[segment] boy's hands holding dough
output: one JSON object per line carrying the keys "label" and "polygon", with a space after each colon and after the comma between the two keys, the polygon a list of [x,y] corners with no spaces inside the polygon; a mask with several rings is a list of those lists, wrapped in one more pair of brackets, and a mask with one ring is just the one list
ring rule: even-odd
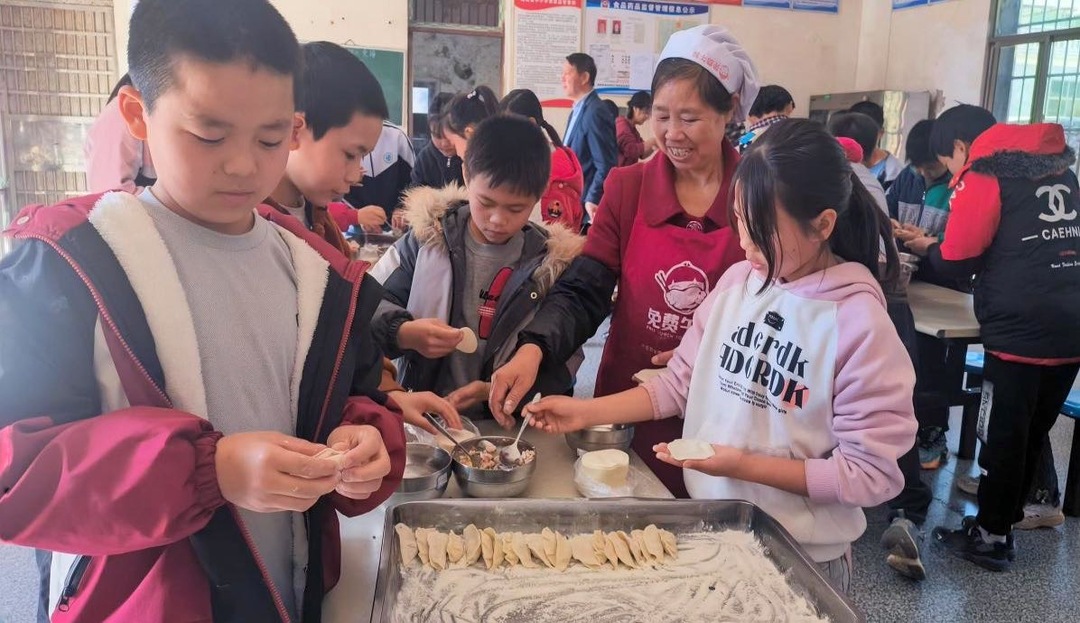
{"label": "boy's hands holding dough", "polygon": [[356,500],[366,499],[381,487],[383,478],[391,472],[391,461],[379,430],[373,426],[363,425],[344,425],[335,429],[328,437],[327,447],[342,454],[336,458],[340,472],[340,479],[336,486],[336,491],[345,497]]}
{"label": "boy's hands holding dough", "polygon": [[327,450],[325,446],[275,432],[263,431],[231,434],[221,438],[216,445],[215,462],[218,484],[223,498],[238,507],[257,512],[306,511],[322,496],[334,491],[339,481],[339,469],[337,461],[319,454]]}

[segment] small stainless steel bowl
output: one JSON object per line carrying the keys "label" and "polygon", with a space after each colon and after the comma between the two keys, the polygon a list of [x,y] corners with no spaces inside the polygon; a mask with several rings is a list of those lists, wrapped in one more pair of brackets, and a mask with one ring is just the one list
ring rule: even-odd
{"label": "small stainless steel bowl", "polygon": [[917,266],[921,260],[920,256],[914,254],[903,252],[899,252],[898,254],[900,262],[903,263],[915,265]]}
{"label": "small stainless steel bowl", "polygon": [[[452,458],[452,468],[462,491],[470,497],[489,498],[515,497],[521,495],[527,488],[539,458],[537,454],[530,463],[510,469],[482,469],[465,465],[459,461],[456,450]],[[500,449],[514,442],[513,437],[490,436],[476,438],[464,441],[460,444],[470,452],[476,449],[482,441],[488,441]],[[532,450],[535,454],[535,446],[523,440],[518,442],[518,447],[521,452]]]}
{"label": "small stainless steel bowl", "polygon": [[400,485],[390,499],[395,503],[434,499],[442,496],[447,488],[451,466],[450,454],[438,447],[420,443],[407,443],[406,463],[404,476]]}
{"label": "small stainless steel bowl", "polygon": [[626,450],[630,447],[634,434],[634,426],[625,424],[614,424],[587,428],[582,430],[565,434],[567,444],[576,451],[588,452],[606,449],[613,449]]}

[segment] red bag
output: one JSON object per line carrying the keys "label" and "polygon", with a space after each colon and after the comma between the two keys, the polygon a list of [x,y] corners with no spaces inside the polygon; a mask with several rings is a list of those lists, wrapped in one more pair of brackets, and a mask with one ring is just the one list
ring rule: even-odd
{"label": "red bag", "polygon": [[552,153],[551,166],[551,174],[548,186],[541,198],[541,215],[546,224],[559,223],[574,232],[579,232],[583,226],[584,212],[582,204],[582,196],[584,183],[582,168],[578,159],[572,150],[564,146],[555,149]]}

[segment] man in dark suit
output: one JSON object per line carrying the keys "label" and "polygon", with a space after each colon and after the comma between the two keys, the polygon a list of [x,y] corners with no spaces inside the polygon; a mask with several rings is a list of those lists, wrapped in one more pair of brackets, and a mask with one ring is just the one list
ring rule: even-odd
{"label": "man in dark suit", "polygon": [[615,166],[618,155],[614,116],[601,100],[594,89],[596,74],[596,65],[592,57],[583,53],[575,53],[567,57],[563,67],[562,84],[566,95],[575,102],[571,114],[564,143],[574,151],[581,163],[584,177],[583,203],[590,222],[602,197],[604,182],[611,168]]}

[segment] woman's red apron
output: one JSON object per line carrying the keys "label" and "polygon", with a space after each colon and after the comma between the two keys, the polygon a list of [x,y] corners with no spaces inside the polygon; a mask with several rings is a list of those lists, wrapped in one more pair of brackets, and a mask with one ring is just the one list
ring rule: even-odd
{"label": "woman's red apron", "polygon": [[[658,226],[650,226],[643,217],[647,207],[641,206],[637,211],[622,262],[618,294],[596,384],[596,396],[610,395],[635,387],[632,376],[640,370],[654,367],[650,360],[656,354],[675,349],[692,323],[694,313],[723,273],[735,263],[745,259],[734,229],[726,226],[706,233],[696,220],[685,226],[666,222]],[[680,469],[656,460],[652,447],[655,443],[666,442],[682,437],[682,418],[671,418],[637,425],[632,447],[676,497],[688,498]],[[670,200],[676,201],[673,187]]]}

